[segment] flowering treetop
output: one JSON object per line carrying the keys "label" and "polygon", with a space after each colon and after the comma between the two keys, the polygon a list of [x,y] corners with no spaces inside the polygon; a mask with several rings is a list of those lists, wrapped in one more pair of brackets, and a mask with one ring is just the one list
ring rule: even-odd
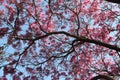
{"label": "flowering treetop", "polygon": [[[116,77],[120,76],[120,37],[120,25],[119,21],[120,21],[119,17],[120,13],[120,4],[113,4],[106,1],[113,2],[109,0],[103,1],[105,0],[0,0],[1,7],[0,12],[0,36],[1,40],[7,39],[5,43],[7,46],[3,49],[4,53],[0,58],[1,63],[0,67],[2,68],[3,72],[1,79],[7,79],[6,75],[10,74],[14,80],[27,80],[29,79],[34,80],[38,80],[43,79],[47,76],[49,76],[51,80],[58,80],[62,78],[66,80],[89,80],[95,76],[96,76],[97,79],[105,76],[105,78],[111,79],[111,77],[115,79]],[[27,76],[22,70],[18,67],[22,67],[27,72]],[[9,49],[14,49],[11,53]],[[97,77],[96,75],[101,75]]]}

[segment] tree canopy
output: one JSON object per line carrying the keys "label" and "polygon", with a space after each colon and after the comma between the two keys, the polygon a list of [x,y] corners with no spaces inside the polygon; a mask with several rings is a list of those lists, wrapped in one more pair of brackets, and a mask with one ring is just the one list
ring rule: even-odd
{"label": "tree canopy", "polygon": [[120,4],[119,0],[0,0],[0,55],[0,69],[1,73],[0,80],[11,80],[9,79],[16,80],[56,80],[91,80],[104,79],[115,80],[120,79],[120,21]]}

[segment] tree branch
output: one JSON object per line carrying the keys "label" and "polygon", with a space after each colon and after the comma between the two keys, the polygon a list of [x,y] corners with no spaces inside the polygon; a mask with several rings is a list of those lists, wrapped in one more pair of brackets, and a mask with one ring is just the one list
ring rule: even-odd
{"label": "tree branch", "polygon": [[73,35],[67,32],[61,31],[59,32],[53,32],[46,34],[46,35],[35,38],[35,40],[37,40],[51,35],[56,34],[66,34],[64,35],[69,36],[75,38],[76,38],[76,39],[84,42],[93,43],[97,45],[103,46],[107,48],[115,50],[119,52],[120,52],[120,48],[116,46],[102,42],[98,40],[90,39],[86,38],[82,36],[79,36]]}
{"label": "tree branch", "polygon": [[106,1],[114,3],[120,4],[120,0],[106,0]]}
{"label": "tree branch", "polygon": [[21,54],[20,53],[16,63],[15,68],[16,68],[19,63],[20,60],[22,56],[31,46],[34,42],[33,40],[25,49]]}
{"label": "tree branch", "polygon": [[94,77],[90,80],[96,80],[100,79],[111,80],[115,80],[109,76],[105,75],[99,75]]}
{"label": "tree branch", "polygon": [[72,37],[80,41],[91,43],[93,43],[97,45],[103,46],[110,49],[115,50],[118,52],[120,52],[120,48],[114,45],[109,44],[102,42],[98,40],[90,39],[83,36],[77,36],[64,31],[61,31],[57,32],[52,32],[48,33],[45,35],[40,36],[33,39],[21,38],[15,38],[17,39],[26,40],[30,40],[34,41],[47,37],[51,35],[59,34],[63,34],[67,36]]}

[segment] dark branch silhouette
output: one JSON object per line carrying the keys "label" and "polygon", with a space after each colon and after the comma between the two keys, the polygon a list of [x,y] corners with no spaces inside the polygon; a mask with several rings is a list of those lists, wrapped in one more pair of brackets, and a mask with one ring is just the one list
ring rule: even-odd
{"label": "dark branch silhouette", "polygon": [[105,75],[99,75],[94,77],[90,80],[96,80],[100,79],[111,80],[115,80],[109,76]]}
{"label": "dark branch silhouette", "polygon": [[72,37],[80,41],[91,43],[98,45],[103,46],[110,49],[115,50],[118,52],[120,52],[120,48],[116,46],[106,43],[102,42],[98,40],[91,39],[81,36],[72,35],[72,34],[62,31],[58,31],[60,32],[52,32],[48,33],[45,35],[37,37],[34,39],[20,38],[16,37],[16,39],[24,40],[28,40],[35,41],[49,36],[57,34],[64,34],[64,35]]}
{"label": "dark branch silhouette", "polygon": [[120,0],[106,0],[106,1],[114,3],[116,3],[120,4]]}

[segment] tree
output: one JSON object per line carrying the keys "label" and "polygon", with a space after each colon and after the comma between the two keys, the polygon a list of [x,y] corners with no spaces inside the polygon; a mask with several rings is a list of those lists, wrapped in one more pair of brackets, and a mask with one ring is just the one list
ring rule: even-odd
{"label": "tree", "polygon": [[[119,22],[120,8],[119,4],[108,4],[108,2],[103,0],[0,0],[1,5],[0,14],[0,36],[1,40],[0,44],[8,45],[2,50],[4,53],[0,58],[0,63],[1,61],[0,67],[4,74],[0,78],[5,80],[9,77],[6,77],[10,75],[13,80],[45,80],[46,77],[48,77],[52,80],[88,80],[92,79],[94,80],[103,78],[105,79],[109,78],[114,79],[119,77],[120,75],[120,24]],[[108,76],[106,77],[103,76]]]}

